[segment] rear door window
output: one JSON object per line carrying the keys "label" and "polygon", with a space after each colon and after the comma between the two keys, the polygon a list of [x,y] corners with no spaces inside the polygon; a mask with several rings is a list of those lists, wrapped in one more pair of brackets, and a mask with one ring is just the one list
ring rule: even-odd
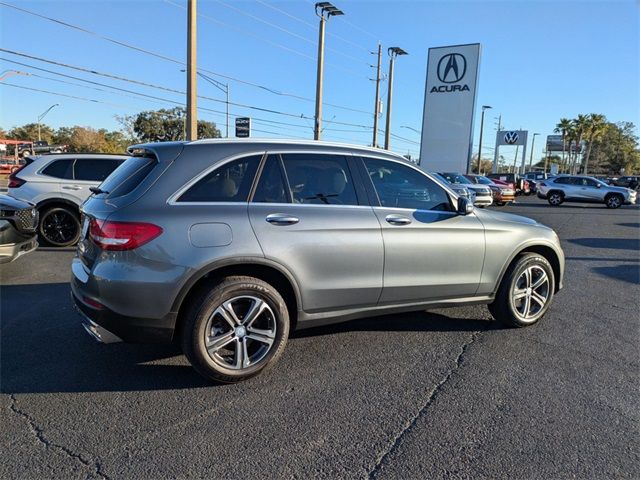
{"label": "rear door window", "polygon": [[288,181],[293,203],[302,204],[337,205],[359,205],[354,184],[346,159],[343,155],[295,153],[297,154],[283,154],[282,159]]}
{"label": "rear door window", "polygon": [[179,197],[178,202],[247,202],[250,190],[262,155],[254,155],[229,162],[214,170],[198,181]]}
{"label": "rear door window", "polygon": [[54,161],[48,165],[43,169],[42,174],[52,177],[62,179],[73,179],[73,170],[72,166],[75,159],[68,158]]}
{"label": "rear door window", "polygon": [[279,156],[270,154],[266,161],[259,179],[252,201],[258,203],[289,203],[290,194],[286,183]]}
{"label": "rear door window", "polygon": [[116,159],[100,159],[80,158],[76,160],[74,167],[74,179],[84,181],[102,182],[120,165],[121,161]]}

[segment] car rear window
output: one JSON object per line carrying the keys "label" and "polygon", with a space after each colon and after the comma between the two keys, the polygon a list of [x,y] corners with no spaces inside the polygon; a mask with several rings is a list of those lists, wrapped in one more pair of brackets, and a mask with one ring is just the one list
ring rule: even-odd
{"label": "car rear window", "polygon": [[108,192],[105,198],[114,198],[124,196],[131,192],[142,182],[158,163],[155,157],[130,157],[110,174],[100,186],[103,191]]}
{"label": "car rear window", "polygon": [[72,164],[75,159],[63,159],[54,161],[48,165],[42,170],[42,174],[52,177],[62,179],[73,179]]}

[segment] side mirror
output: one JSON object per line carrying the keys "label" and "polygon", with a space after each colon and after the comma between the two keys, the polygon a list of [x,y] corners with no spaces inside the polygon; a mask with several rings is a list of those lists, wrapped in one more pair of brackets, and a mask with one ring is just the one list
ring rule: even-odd
{"label": "side mirror", "polygon": [[472,202],[468,199],[464,197],[460,197],[458,198],[457,209],[457,213],[461,215],[467,215],[472,213],[474,209],[474,206]]}

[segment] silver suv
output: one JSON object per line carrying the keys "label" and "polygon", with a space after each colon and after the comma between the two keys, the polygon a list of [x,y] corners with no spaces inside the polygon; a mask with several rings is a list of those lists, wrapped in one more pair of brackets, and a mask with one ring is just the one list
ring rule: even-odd
{"label": "silver suv", "polygon": [[41,243],[58,247],[70,246],[76,243],[80,234],[80,206],[91,194],[91,188],[95,188],[129,157],[121,155],[95,154],[60,154],[25,158],[25,165],[10,175],[8,183],[8,195],[35,204],[40,216],[38,232]]}
{"label": "silver suv", "polygon": [[83,227],[76,258],[72,259],[72,290],[75,303],[83,315],[85,329],[99,341],[158,342],[178,341],[194,368],[212,381],[235,382],[251,377],[277,361],[293,329],[369,316],[460,305],[488,304],[493,317],[513,327],[533,324],[545,314],[555,293],[562,287],[564,256],[555,231],[525,217],[479,210],[440,181],[397,156],[377,149],[319,142],[210,140],[139,145],[131,148],[132,157],[116,170],[83,205]]}
{"label": "silver suv", "polygon": [[550,205],[557,206],[566,201],[572,202],[591,203],[603,203],[609,208],[615,209],[625,204],[633,204],[636,202],[637,192],[628,188],[611,186],[593,177],[572,175],[560,175],[537,183],[538,192],[537,194],[539,198],[547,199]]}

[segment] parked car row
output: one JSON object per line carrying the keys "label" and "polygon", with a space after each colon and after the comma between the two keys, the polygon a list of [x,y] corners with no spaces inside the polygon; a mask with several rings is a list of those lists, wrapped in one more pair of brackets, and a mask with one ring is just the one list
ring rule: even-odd
{"label": "parked car row", "polygon": [[38,213],[34,205],[27,202],[16,199],[6,195],[0,195],[0,264],[11,262],[20,256],[35,250],[38,246],[36,235],[36,231],[38,223]]}

